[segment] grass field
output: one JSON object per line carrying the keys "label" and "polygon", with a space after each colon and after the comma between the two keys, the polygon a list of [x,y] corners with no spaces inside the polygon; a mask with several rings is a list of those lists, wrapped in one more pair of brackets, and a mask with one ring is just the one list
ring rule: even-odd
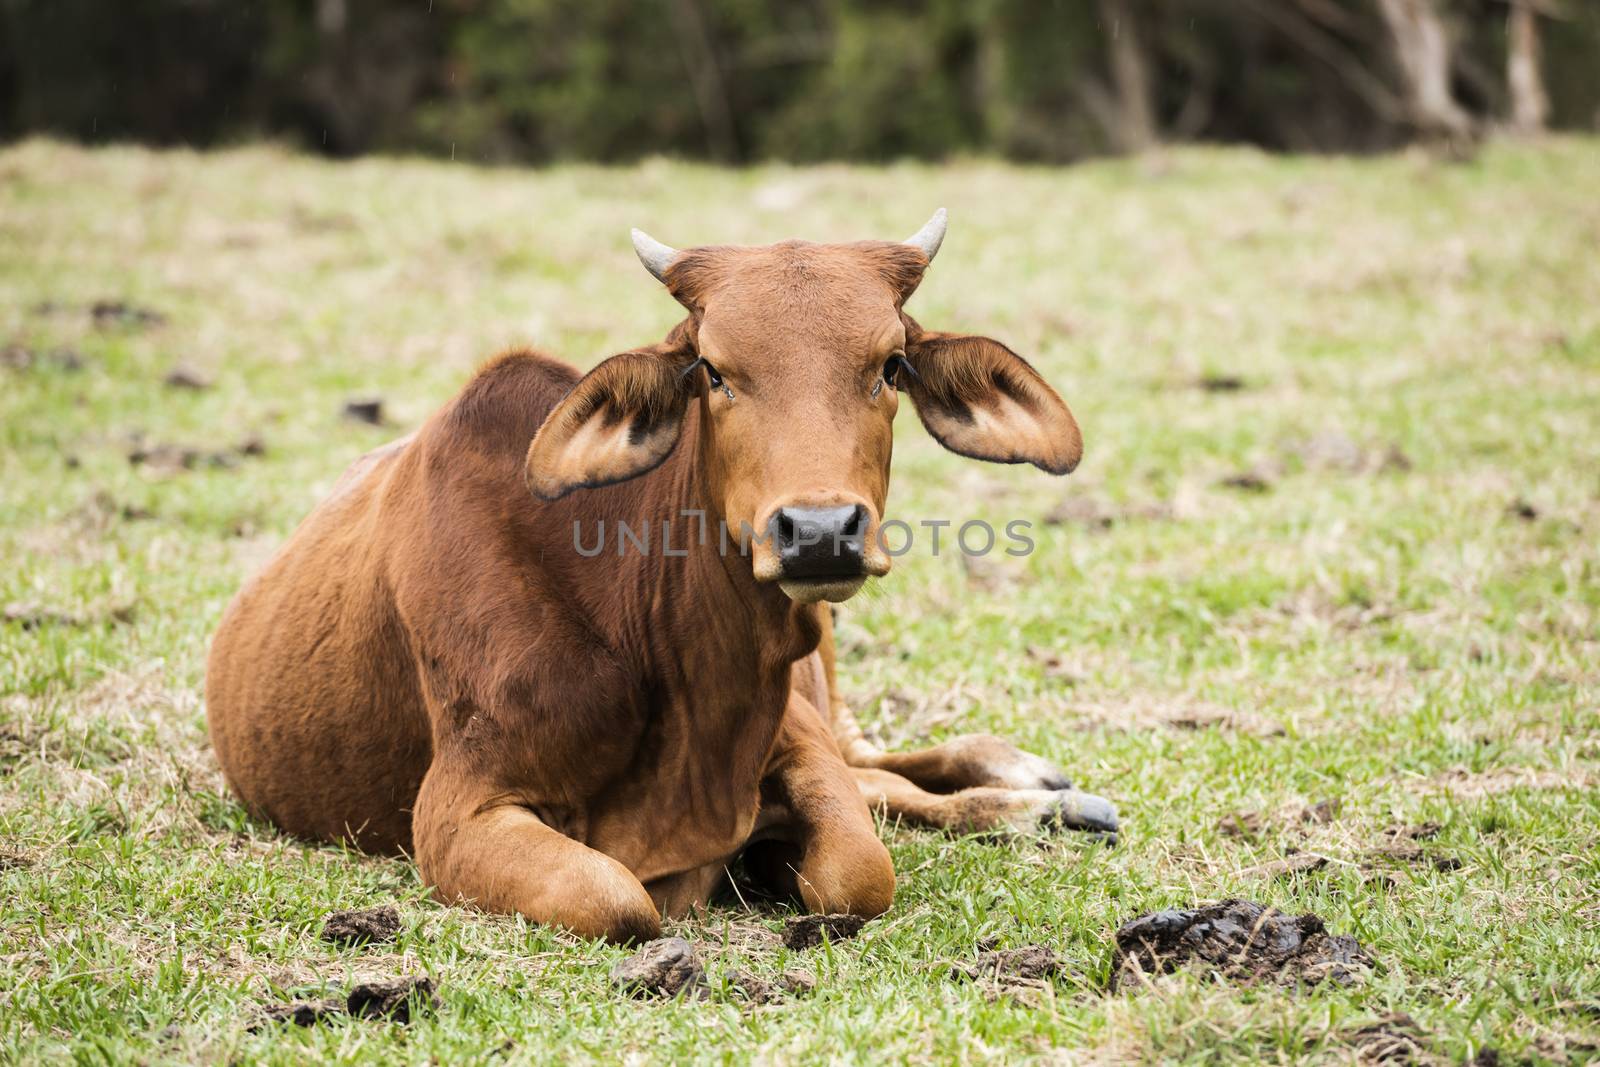
{"label": "grass field", "polygon": [[[996,166],[718,170],[670,164],[528,172],[406,161],[326,163],[267,148],[203,155],[20,144],[0,158],[0,624],[0,1062],[622,1062],[1351,1061],[1378,1051],[1359,1031],[1391,1012],[1410,1015],[1417,1060],[1581,1063],[1600,1055],[1600,141],[1490,147],[1477,161],[1296,159],[1208,149],[1059,170]],[[928,327],[991,332],[1034,360],[1072,404],[1086,433],[1086,461],[1071,479],[971,463],[941,451],[903,411],[891,511],[901,516],[1032,520],[1038,548],[1027,560],[913,556],[841,613],[842,683],[883,741],[901,746],[982,728],[1050,757],[1121,807],[1125,829],[1114,849],[1071,837],[980,841],[884,825],[901,880],[894,909],[857,938],[801,955],[768,944],[781,913],[724,909],[673,929],[705,944],[711,971],[810,969],[818,989],[775,1005],[629,1001],[606,981],[623,950],[432,902],[411,865],[283,839],[230,799],[206,743],[202,683],[205,644],[226,602],[356,455],[415,426],[497,348],[530,342],[584,365],[665,333],[677,308],[633,259],[629,225],[676,244],[904,235],[942,203],[951,209],[950,237],[910,310]],[[1236,895],[1319,915],[1378,961],[1364,982],[1306,990],[1221,983],[1183,972],[1141,992],[1107,993],[1112,931],[1136,914]],[[405,973],[433,976],[443,1004],[424,1021],[249,1029],[263,1004]],[[1007,993],[948,974],[984,942],[1053,945],[1070,964],[1058,982]],[[317,937],[329,910],[398,901],[408,925],[396,944],[339,950]],[[383,398],[387,426],[341,417],[347,399]],[[1408,860],[1385,829],[1441,824]],[[1309,853],[1326,860],[1284,875],[1262,866]],[[181,364],[204,388],[166,384]]]}

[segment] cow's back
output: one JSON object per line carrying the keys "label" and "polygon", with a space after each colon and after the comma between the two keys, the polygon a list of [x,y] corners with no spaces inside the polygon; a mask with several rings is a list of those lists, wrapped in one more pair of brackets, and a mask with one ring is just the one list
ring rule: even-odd
{"label": "cow's back", "polygon": [[[206,678],[207,715],[213,746],[229,783],[251,810],[296,835],[325,840],[348,839],[368,850],[389,852],[411,849],[411,808],[432,756],[431,729],[410,641],[396,609],[396,583],[404,581],[404,547],[428,509],[429,475],[443,449],[525,449],[532,430],[577,377],[569,367],[538,357],[518,354],[487,366],[456,398],[416,433],[357,459],[262,572],[247,582],[228,607],[212,643]],[[482,420],[461,417],[486,392],[512,387],[522,394],[518,425],[498,427],[500,440],[462,440],[467,427],[483,432]]]}

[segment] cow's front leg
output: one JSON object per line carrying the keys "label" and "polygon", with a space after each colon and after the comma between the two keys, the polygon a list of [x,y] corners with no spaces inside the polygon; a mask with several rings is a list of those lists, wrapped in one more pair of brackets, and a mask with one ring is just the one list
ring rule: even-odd
{"label": "cow's front leg", "polygon": [[895,882],[892,859],[877,835],[873,819],[849,769],[840,756],[823,715],[801,695],[794,692],[762,788],[763,804],[769,813],[763,839],[753,843],[745,852],[746,865],[753,877],[786,895],[798,897],[811,912],[856,914],[870,919],[884,913],[892,903]]}
{"label": "cow's front leg", "polygon": [[540,924],[560,925],[582,936],[607,938],[614,941],[647,940],[660,936],[661,919],[657,907],[636,877],[621,863],[550,828],[527,807],[495,790],[473,772],[438,759],[424,778],[413,812],[413,839],[420,873],[442,901],[471,903],[486,910],[519,913]]}

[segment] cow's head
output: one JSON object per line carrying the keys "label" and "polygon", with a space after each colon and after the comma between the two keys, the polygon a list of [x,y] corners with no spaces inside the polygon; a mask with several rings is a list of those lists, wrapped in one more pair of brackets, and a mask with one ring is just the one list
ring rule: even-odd
{"label": "cow's head", "polygon": [[892,565],[878,538],[889,482],[893,423],[902,389],[910,394],[925,427],[946,447],[967,457],[1005,463],[1028,462],[1056,475],[1071,472],[1081,457],[1081,436],[1073,416],[1061,398],[1025,360],[990,338],[926,331],[902,311],[945,236],[943,209],[908,241],[827,245],[793,241],[769,246],[672,249],[635,230],[634,246],[645,265],[691,313],[663,344],[611,357],[590,371],[549,415],[529,448],[526,479],[534,494],[545,499],[642,475],[662,462],[676,445],[689,404],[700,406],[699,464],[711,502],[736,539],[746,530],[755,579],[775,582],[797,602],[842,601]]}

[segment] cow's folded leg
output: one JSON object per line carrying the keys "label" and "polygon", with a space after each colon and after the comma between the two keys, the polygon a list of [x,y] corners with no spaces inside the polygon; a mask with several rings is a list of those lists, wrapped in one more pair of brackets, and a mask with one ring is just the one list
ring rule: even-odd
{"label": "cow's folded leg", "polygon": [[1016,789],[978,786],[949,793],[931,793],[902,775],[876,768],[854,768],[854,775],[858,788],[871,807],[910,824],[958,832],[1028,831],[1042,829],[1065,828],[1114,834],[1119,826],[1115,806],[1103,798],[1074,790]]}
{"label": "cow's folded leg", "polygon": [[821,713],[799,694],[793,694],[777,748],[763,784],[763,802],[785,812],[777,839],[755,842],[746,852],[747,867],[755,877],[788,895],[797,895],[810,912],[849,913],[871,918],[881,914],[892,904],[895,882],[893,864],[847,766],[838,753]]}
{"label": "cow's folded leg", "polygon": [[862,765],[895,773],[932,792],[949,793],[976,787],[989,787],[1018,790],[1068,790],[1072,784],[1064,772],[1045,759],[1023,751],[1001,738],[985,734],[966,734],[927,748],[904,752],[862,751]]}
{"label": "cow's folded leg", "polygon": [[528,808],[510,799],[486,795],[470,776],[452,773],[447,765],[437,760],[424,779],[414,810],[413,833],[418,869],[442,901],[470,903],[489,911],[519,913],[538,923],[562,926],[579,935],[619,941],[648,940],[660,935],[661,921],[655,903],[636,877],[623,864],[550,828]]}

